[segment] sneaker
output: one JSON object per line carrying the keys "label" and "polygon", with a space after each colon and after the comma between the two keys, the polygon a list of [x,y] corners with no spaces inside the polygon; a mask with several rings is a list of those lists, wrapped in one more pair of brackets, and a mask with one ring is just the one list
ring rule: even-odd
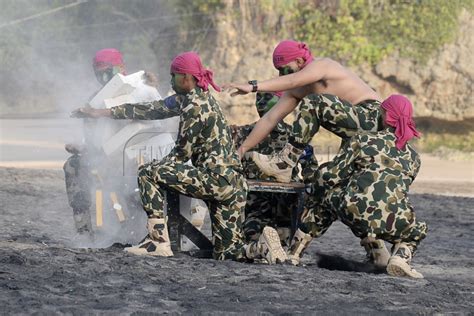
{"label": "sneaker", "polygon": [[402,243],[396,245],[393,254],[390,258],[388,262],[387,269],[387,273],[392,276],[403,277],[419,278],[423,278],[423,275],[415,270],[410,265],[412,257],[412,253],[406,244]]}
{"label": "sneaker", "polygon": [[375,265],[376,267],[383,268],[387,267],[388,262],[390,258],[390,254],[388,250],[385,246],[384,240],[377,239],[373,237],[367,237],[361,240],[360,245],[364,247],[366,251],[367,255],[367,261]]}
{"label": "sneaker", "polygon": [[260,154],[256,152],[251,152],[251,158],[262,172],[268,176],[274,177],[278,182],[287,183],[291,181],[292,173],[293,169],[296,165],[300,156],[303,152],[303,150],[297,148],[288,143],[287,143],[283,149],[279,152],[271,155],[266,155]]}
{"label": "sneaker", "polygon": [[161,218],[149,218],[147,223],[147,227],[149,234],[142,242],[135,246],[125,248],[124,251],[132,254],[139,255],[162,256],[166,257],[173,256],[169,236],[165,219]]}

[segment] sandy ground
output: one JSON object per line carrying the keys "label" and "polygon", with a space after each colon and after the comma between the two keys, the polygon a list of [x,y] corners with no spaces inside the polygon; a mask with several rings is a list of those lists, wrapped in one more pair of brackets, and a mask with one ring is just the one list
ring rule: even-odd
{"label": "sandy ground", "polygon": [[429,222],[430,232],[415,258],[415,267],[427,277],[422,280],[400,279],[377,273],[362,263],[364,254],[356,239],[344,225],[336,222],[325,235],[310,246],[302,268],[284,265],[272,266],[198,259],[179,253],[173,258],[143,258],[125,254],[119,246],[102,249],[81,249],[73,246],[76,241],[71,212],[67,205],[62,172],[55,170],[41,170],[0,168],[0,214],[0,314],[129,314],[149,312],[159,313],[216,314],[238,313],[247,314],[362,314],[399,314],[470,314],[474,309],[474,277],[472,273],[474,262],[473,234],[474,213],[474,198],[413,194],[412,199],[419,218]]}
{"label": "sandy ground", "polygon": [[75,234],[71,211],[68,206],[64,186],[64,176],[60,169],[68,154],[63,151],[63,144],[77,137],[77,121],[52,119],[37,120],[0,120],[0,314],[71,314],[75,315],[164,313],[179,314],[360,314],[472,314],[474,310],[474,247],[474,169],[473,161],[450,161],[422,154],[422,169],[412,188],[412,201],[416,209],[418,218],[426,221],[430,228],[428,237],[422,244],[414,261],[415,268],[426,276],[424,280],[410,280],[390,277],[363,264],[364,252],[349,230],[339,222],[335,223],[323,237],[313,243],[304,259],[304,267],[255,265],[194,258],[182,253],[172,258],[143,258],[125,254],[119,245],[105,248],[79,248],[85,241]]}

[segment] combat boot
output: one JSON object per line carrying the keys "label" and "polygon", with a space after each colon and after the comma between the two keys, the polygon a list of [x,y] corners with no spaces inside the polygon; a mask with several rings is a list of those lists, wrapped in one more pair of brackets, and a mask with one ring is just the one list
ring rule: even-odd
{"label": "combat boot", "polygon": [[266,260],[269,264],[282,263],[287,260],[287,256],[284,250],[281,245],[278,233],[274,228],[268,226],[263,229],[262,233],[259,238],[257,242],[252,242],[246,249],[246,257],[249,259],[258,259],[262,258]]}
{"label": "combat boot", "polygon": [[277,230],[281,244],[283,248],[284,249],[288,249],[290,242],[291,229],[286,227],[279,227],[275,230]]}
{"label": "combat boot", "polygon": [[386,268],[390,258],[390,254],[388,250],[385,246],[384,240],[377,239],[374,237],[365,237],[360,241],[360,245],[364,247],[366,251],[367,255],[367,261],[374,264],[377,267],[382,268]]}
{"label": "combat boot", "polygon": [[252,152],[251,158],[263,173],[269,176],[275,177],[276,181],[284,183],[287,183],[291,181],[292,171],[296,165],[300,157],[304,150],[296,148],[289,143],[287,143],[283,149],[279,152],[271,155],[263,155],[256,152]]}
{"label": "combat boot", "polygon": [[423,278],[423,275],[412,268],[410,265],[412,257],[412,252],[408,245],[404,243],[395,244],[393,249],[392,254],[388,262],[387,271],[389,275],[401,277],[405,276],[413,278]]}
{"label": "combat boot", "polygon": [[295,232],[295,233],[290,244],[289,250],[288,253],[288,258],[291,264],[295,265],[299,265],[301,257],[313,238],[310,234],[305,233],[299,229]]}
{"label": "combat boot", "polygon": [[142,242],[135,246],[125,248],[124,250],[129,253],[137,255],[163,256],[166,257],[173,256],[173,253],[171,249],[170,241],[167,226],[165,219],[161,218],[149,218],[147,223],[148,235]]}

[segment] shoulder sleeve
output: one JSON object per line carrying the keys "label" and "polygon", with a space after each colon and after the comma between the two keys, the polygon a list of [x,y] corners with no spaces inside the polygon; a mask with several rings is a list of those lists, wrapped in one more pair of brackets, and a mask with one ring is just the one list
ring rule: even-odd
{"label": "shoulder sleeve", "polygon": [[111,114],[114,119],[124,119],[147,120],[155,120],[164,119],[180,115],[180,110],[179,102],[175,95],[169,97],[164,100],[160,100],[149,102],[145,102],[133,104],[125,104],[111,108]]}
{"label": "shoulder sleeve", "polygon": [[193,150],[193,146],[198,144],[198,138],[201,132],[204,127],[204,123],[201,118],[202,115],[200,111],[200,107],[194,105],[193,103],[189,103],[185,108],[182,115],[178,134],[178,138],[175,146],[169,156],[174,156],[175,158],[185,162],[192,158]]}

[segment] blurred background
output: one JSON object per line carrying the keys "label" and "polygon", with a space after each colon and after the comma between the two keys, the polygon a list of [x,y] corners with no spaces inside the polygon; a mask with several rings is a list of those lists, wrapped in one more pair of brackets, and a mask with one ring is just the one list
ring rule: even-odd
{"label": "blurred background", "polygon": [[[158,75],[161,95],[169,94],[169,64],[174,56],[185,49],[199,51],[205,65],[213,70],[218,83],[256,79],[262,80],[276,76],[271,59],[272,50],[280,40],[290,38],[307,42],[315,56],[330,57],[350,67],[384,97],[396,92],[406,95],[414,104],[417,123],[424,136],[414,144],[418,149],[435,157],[466,163],[463,168],[472,177],[474,142],[473,54],[474,50],[474,0],[431,0],[427,1],[373,0],[262,0],[258,1],[242,0],[100,0],[0,0],[0,122],[1,126],[0,161],[3,166],[18,166],[19,160],[41,161],[41,167],[57,166],[66,156],[62,149],[64,143],[80,136],[80,121],[67,118],[71,110],[83,105],[99,87],[90,64],[94,53],[101,48],[114,47],[123,52],[128,72],[144,69]],[[231,124],[253,123],[257,117],[253,97],[230,98],[226,92],[217,95]],[[313,142],[318,154],[329,157],[329,153],[337,150],[338,140],[322,130]]]}

